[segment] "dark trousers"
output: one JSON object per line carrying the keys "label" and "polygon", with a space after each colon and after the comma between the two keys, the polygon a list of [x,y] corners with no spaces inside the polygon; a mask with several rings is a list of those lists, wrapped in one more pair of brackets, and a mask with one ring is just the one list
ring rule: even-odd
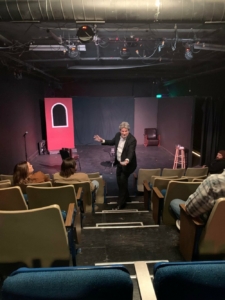
{"label": "dark trousers", "polygon": [[118,205],[122,206],[126,204],[126,200],[127,201],[129,197],[128,186],[128,179],[131,173],[124,171],[124,167],[120,166],[122,165],[117,165],[117,169],[116,172],[118,188],[119,188],[119,192]]}

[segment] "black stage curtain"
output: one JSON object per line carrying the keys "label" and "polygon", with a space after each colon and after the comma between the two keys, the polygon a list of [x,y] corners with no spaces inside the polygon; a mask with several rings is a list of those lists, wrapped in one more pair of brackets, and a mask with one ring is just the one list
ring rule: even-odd
{"label": "black stage curtain", "polygon": [[209,165],[210,163],[215,157],[218,151],[225,149],[225,98],[206,98],[203,105],[203,124],[202,129],[201,152],[201,165]]}
{"label": "black stage curtain", "polygon": [[134,131],[134,98],[130,97],[73,97],[73,105],[75,140],[75,145],[81,145],[100,144],[94,141],[93,136],[97,134],[105,139],[112,139],[119,130],[119,126],[121,122],[125,121],[130,124],[130,132],[133,133]]}

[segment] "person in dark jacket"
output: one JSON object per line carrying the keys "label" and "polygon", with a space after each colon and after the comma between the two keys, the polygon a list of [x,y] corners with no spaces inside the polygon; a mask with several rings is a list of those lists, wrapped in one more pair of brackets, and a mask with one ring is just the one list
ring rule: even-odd
{"label": "person in dark jacket", "polygon": [[225,168],[225,150],[220,150],[217,154],[216,159],[212,161],[209,167],[209,173],[212,174],[218,174],[222,173]]}
{"label": "person in dark jacket", "polygon": [[117,169],[116,173],[119,192],[118,204],[116,209],[119,210],[125,208],[127,200],[128,202],[129,200],[128,183],[128,179],[131,173],[134,172],[137,166],[136,157],[136,152],[135,154],[136,146],[137,142],[135,137],[130,133],[130,127],[128,122],[122,122],[119,126],[120,132],[116,133],[115,137],[111,140],[105,140],[96,134],[94,137],[95,140],[102,143],[102,145],[115,145],[115,165],[117,165]]}

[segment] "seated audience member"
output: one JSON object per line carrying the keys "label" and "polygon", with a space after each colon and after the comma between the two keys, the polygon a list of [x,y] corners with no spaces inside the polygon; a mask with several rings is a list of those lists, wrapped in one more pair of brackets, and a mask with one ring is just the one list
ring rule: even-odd
{"label": "seated audience member", "polygon": [[50,180],[49,177],[40,171],[34,173],[34,171],[33,167],[29,162],[25,161],[18,163],[14,168],[13,177],[13,181],[14,185],[16,185],[20,186],[22,191],[24,195],[25,200],[27,201],[26,189],[26,185],[30,183],[40,183],[45,182]]}
{"label": "seated audience member", "polygon": [[209,173],[212,174],[218,174],[222,173],[225,168],[225,150],[220,150],[217,154],[216,159],[212,161],[209,167]]}
{"label": "seated audience member", "polygon": [[77,168],[76,166],[76,162],[74,158],[69,157],[65,159],[64,159],[61,165],[61,170],[59,173],[55,173],[54,176],[54,180],[55,182],[60,181],[64,181],[67,183],[76,183],[86,181],[90,182],[90,187],[92,192],[95,188],[98,189],[99,187],[99,182],[96,180],[91,181],[87,174],[85,173],[80,172],[76,172]]}
{"label": "seated audience member", "polygon": [[225,197],[225,171],[221,174],[215,174],[211,175],[205,179],[193,194],[189,196],[187,200],[185,201],[178,199],[171,200],[170,207],[176,218],[177,219],[176,224],[179,230],[180,228],[180,207],[179,205],[184,203],[186,208],[186,212],[192,217],[200,217],[204,221],[206,221],[215,203],[215,201],[222,197]]}

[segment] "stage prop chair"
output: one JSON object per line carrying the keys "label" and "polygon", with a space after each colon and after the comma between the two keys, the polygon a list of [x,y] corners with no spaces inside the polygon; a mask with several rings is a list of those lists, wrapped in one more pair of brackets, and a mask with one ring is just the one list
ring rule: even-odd
{"label": "stage prop chair", "polygon": [[199,185],[201,184],[201,182],[183,182],[182,183],[183,179],[186,181],[188,180],[185,178],[181,178],[175,181],[171,181],[169,182],[167,187],[165,196],[161,193],[157,187],[153,187],[153,208],[154,212],[153,214],[153,218],[156,224],[161,221],[160,220],[160,212],[162,216],[162,220],[163,224],[168,225],[175,225],[176,219],[175,221],[175,217],[173,214],[170,209],[170,202],[174,199],[180,199],[186,201],[190,195],[194,193]]}
{"label": "stage prop chair", "polygon": [[[76,244],[80,244],[81,234],[82,220],[79,207],[78,207],[76,194],[73,185],[66,185],[68,186],[54,187],[44,187],[28,186],[27,189],[28,203],[29,209],[34,209],[48,206],[56,204],[60,207],[63,218],[65,220],[69,230],[73,229],[73,233]],[[67,222],[69,219],[71,223],[67,224]]]}
{"label": "stage prop chair", "polygon": [[11,185],[13,185],[13,175],[8,175],[0,174],[0,181],[5,180],[10,180],[11,181]]}
{"label": "stage prop chair", "polygon": [[72,237],[71,230],[66,231],[66,226],[64,224],[59,205],[53,205],[51,206],[30,210],[10,211],[0,211],[0,218],[1,222],[0,231],[0,238],[1,242],[0,253],[0,275],[4,277],[9,275],[13,271],[20,267],[38,268],[43,267],[56,267],[68,266],[72,264],[76,266],[76,254],[74,244],[71,237]]}
{"label": "stage prop chair", "polygon": [[145,128],[144,131],[144,145],[145,147],[150,146],[159,146],[159,144],[160,138],[157,133],[157,129],[155,128]]}
{"label": "stage prop chair", "polygon": [[0,182],[0,189],[5,188],[13,186],[12,185],[10,180],[3,180],[1,181]]}
{"label": "stage prop chair", "polygon": [[180,205],[181,209],[181,214],[180,218],[181,224],[179,245],[180,251],[183,256],[185,260],[202,260],[225,259],[225,234],[224,230],[225,224],[225,198],[221,198],[216,200],[213,208],[206,223],[198,218],[193,218],[186,213],[185,205]]}
{"label": "stage prop chair", "polygon": [[143,184],[144,180],[148,182],[152,182],[151,181],[152,176],[160,176],[161,172],[161,169],[159,168],[155,169],[140,169],[138,170],[138,174],[134,173],[133,174],[134,182],[134,186],[136,190],[136,194],[145,192],[144,191],[144,189]]}
{"label": "stage prop chair", "polygon": [[30,268],[21,268],[13,272],[3,283],[2,292],[3,300],[9,299],[14,300],[22,299],[31,300],[53,300],[57,299],[66,300],[72,299],[99,300],[133,300],[133,284],[130,275],[125,267],[121,265],[115,265],[113,266],[89,266],[73,267],[51,268]]}
{"label": "stage prop chair", "polygon": [[21,187],[15,186],[11,187],[5,188],[0,188],[0,210],[12,211],[23,210],[27,210],[28,208],[24,197],[20,188]]}
{"label": "stage prop chair", "polygon": [[81,171],[81,167],[79,155],[78,154],[74,155],[73,156],[72,149],[64,148],[63,148],[59,151],[62,159],[63,160],[69,157],[71,157],[75,159],[76,163],[78,163],[80,171]]}
{"label": "stage prop chair", "polygon": [[176,300],[183,300],[198,299],[211,300],[213,299],[220,300],[224,299],[225,291],[225,261],[202,261],[200,262],[161,262],[154,265],[153,275],[154,277],[153,283],[156,296],[154,299],[163,300],[171,299]]}

